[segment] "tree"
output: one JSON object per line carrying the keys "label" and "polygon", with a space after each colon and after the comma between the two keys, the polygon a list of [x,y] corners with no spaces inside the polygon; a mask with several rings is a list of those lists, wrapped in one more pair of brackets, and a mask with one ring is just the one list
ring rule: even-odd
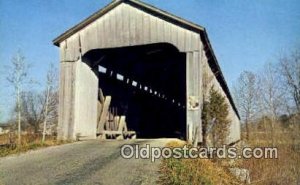
{"label": "tree", "polygon": [[281,56],[279,59],[279,71],[282,78],[284,82],[283,86],[288,90],[288,92],[294,100],[295,106],[298,112],[300,112],[300,50],[296,50],[288,56]]}
{"label": "tree", "polygon": [[22,106],[22,110],[21,112],[23,116],[24,123],[33,128],[35,133],[38,133],[40,125],[44,119],[44,98],[42,93],[40,93],[32,91],[21,92],[21,98],[20,96]]}
{"label": "tree", "polygon": [[[55,69],[53,64],[50,64],[50,66],[47,73],[46,86],[46,96],[45,109],[45,113],[43,125],[43,135],[42,142],[46,141],[45,140],[46,131],[48,118],[49,114],[52,111],[56,110],[58,101],[57,94],[58,93],[55,93],[56,87],[55,83],[57,80],[57,75],[56,71],[58,71]],[[57,111],[55,111],[56,113],[57,115]],[[51,103],[53,104],[50,104]]]}
{"label": "tree", "polygon": [[[21,112],[23,116],[22,122],[24,127],[28,128],[29,127],[33,129],[35,133],[39,133],[40,131],[41,125],[43,129],[43,133],[45,127],[45,132],[46,134],[47,125],[52,126],[48,124],[52,123],[52,125],[57,123],[57,115],[58,95],[57,91],[53,90],[48,90],[50,91],[35,92],[37,91],[26,91],[21,93],[21,98],[20,96],[22,106],[22,110]],[[45,119],[47,122],[46,126],[44,126],[45,124]]]}
{"label": "tree", "polygon": [[220,146],[224,144],[225,144],[227,138],[229,133],[229,125],[230,121],[228,118],[229,108],[225,98],[216,90],[212,87],[211,88],[209,92],[210,98],[209,96],[209,101],[204,102],[202,116],[202,121],[205,129],[207,129],[203,131],[205,142],[207,142],[207,138],[211,131],[211,138],[213,147],[214,146]]}
{"label": "tree", "polygon": [[283,110],[284,100],[284,93],[282,90],[279,75],[275,65],[270,63],[267,63],[264,67],[264,69],[260,76],[259,82],[260,86],[258,90],[260,91],[259,94],[264,104],[263,110],[259,111],[264,112],[270,115],[274,118],[279,117]]}
{"label": "tree", "polygon": [[203,145],[206,146],[207,144],[207,137],[210,124],[212,118],[210,118],[209,111],[209,104],[210,92],[212,85],[213,77],[214,77],[212,72],[210,76],[209,70],[210,72],[210,68],[208,64],[209,63],[203,62],[202,65],[202,103],[202,127]]}
{"label": "tree", "polygon": [[277,120],[278,117],[279,119],[280,114],[284,113],[285,98],[285,94],[281,87],[282,87],[282,85],[280,81],[280,77],[277,69],[275,65],[270,63],[267,63],[264,67],[264,68],[263,72],[259,75],[259,92],[257,98],[259,101],[261,106],[259,111],[262,117],[269,116],[271,119],[271,130],[272,144],[274,145],[275,128]]}
{"label": "tree", "polygon": [[[22,113],[24,115],[24,119],[25,123],[33,129],[35,133],[39,133],[42,125],[43,135],[42,141],[44,141],[46,133],[47,128],[47,123],[57,123],[58,111],[57,112],[58,99],[57,84],[56,86],[57,77],[55,68],[51,64],[47,73],[45,90],[41,92],[33,91],[26,91],[21,94],[21,102],[23,106]],[[52,126],[54,124],[50,125],[48,124],[48,126]]]}
{"label": "tree", "polygon": [[246,129],[246,139],[249,140],[250,131],[249,128],[249,122],[251,122],[255,115],[257,106],[257,99],[258,91],[257,78],[255,74],[249,71],[245,71],[240,74],[237,83],[234,87],[234,96],[240,113],[244,123],[245,123]]}
{"label": "tree", "polygon": [[8,74],[7,79],[9,83],[13,86],[15,93],[17,109],[18,137],[18,143],[20,146],[21,142],[21,100],[20,98],[22,90],[23,84],[26,82],[27,78],[27,74],[29,66],[26,62],[25,59],[24,55],[22,54],[20,50],[19,50],[15,56],[13,56],[9,67],[8,68]]}

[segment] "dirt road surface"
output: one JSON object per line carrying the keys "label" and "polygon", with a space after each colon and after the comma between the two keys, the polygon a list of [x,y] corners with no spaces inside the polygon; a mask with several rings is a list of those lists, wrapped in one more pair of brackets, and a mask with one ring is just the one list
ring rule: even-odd
{"label": "dirt road surface", "polygon": [[148,159],[123,159],[120,154],[121,148],[124,144],[137,144],[142,147],[149,143],[151,146],[162,147],[172,139],[150,139],[144,140],[136,139],[138,140],[114,141],[104,141],[94,140],[56,146],[37,150],[18,155],[0,158],[0,184],[9,185],[31,185],[48,184],[59,185],[76,184],[117,185],[144,185],[148,184],[151,185],[156,184],[159,174],[159,166],[160,160],[153,163]]}

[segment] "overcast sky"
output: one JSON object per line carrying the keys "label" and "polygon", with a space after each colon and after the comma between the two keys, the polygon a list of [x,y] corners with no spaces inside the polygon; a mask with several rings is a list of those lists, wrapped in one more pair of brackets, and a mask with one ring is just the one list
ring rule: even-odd
{"label": "overcast sky", "polygon": [[[300,45],[300,0],[214,0],[210,1],[204,0],[163,0],[146,0],[144,1],[164,10],[205,27],[207,30],[211,43],[219,62],[229,87],[233,84],[243,70],[251,70],[255,71],[261,68],[266,61],[272,62],[276,60],[276,56],[279,52],[293,48]],[[73,26],[110,2],[109,0],[31,0],[24,1],[20,0],[0,0],[0,108],[4,115],[4,119],[8,118],[10,112],[14,101],[12,88],[8,87],[5,80],[6,72],[4,66],[10,62],[12,56],[16,53],[18,49],[22,50],[28,62],[32,64],[31,77],[41,82],[45,79],[45,72],[52,61],[57,67],[59,63],[58,48],[52,45],[52,40],[67,29]]]}

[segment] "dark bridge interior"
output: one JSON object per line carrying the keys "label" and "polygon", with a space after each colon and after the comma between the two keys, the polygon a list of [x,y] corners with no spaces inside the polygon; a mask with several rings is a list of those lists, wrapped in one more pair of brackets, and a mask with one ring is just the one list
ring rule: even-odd
{"label": "dark bridge interior", "polygon": [[181,53],[173,46],[169,44],[162,43],[158,44],[107,49],[100,49],[90,51],[83,56],[83,61],[87,63],[95,72],[99,78],[99,88],[101,88],[105,96],[109,95],[112,96],[111,106],[118,115],[125,115],[128,129],[136,131],[138,138],[146,138],[169,137],[185,138],[186,130],[186,106],[186,83],[185,64],[186,58],[185,53]]}

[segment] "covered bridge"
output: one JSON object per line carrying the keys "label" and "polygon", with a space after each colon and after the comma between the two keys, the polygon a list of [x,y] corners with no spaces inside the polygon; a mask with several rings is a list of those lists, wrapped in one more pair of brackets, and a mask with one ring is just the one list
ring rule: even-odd
{"label": "covered bridge", "polygon": [[[96,138],[98,132],[105,128],[99,124],[99,100],[110,98],[110,111],[117,115],[124,115],[129,130],[133,130],[137,133],[137,137],[149,138],[160,137],[177,137],[192,141],[196,139],[201,143],[202,139],[201,113],[205,91],[203,86],[213,86],[226,97],[229,107],[229,114],[231,122],[228,143],[234,142],[240,139],[240,127],[239,116],[209,41],[205,28],[182,19],[142,2],[134,0],[116,0],[59,36],[53,42],[60,50],[60,94],[58,135],[59,139],[75,139],[79,135],[89,138]],[[104,100],[100,106],[106,106]]]}

